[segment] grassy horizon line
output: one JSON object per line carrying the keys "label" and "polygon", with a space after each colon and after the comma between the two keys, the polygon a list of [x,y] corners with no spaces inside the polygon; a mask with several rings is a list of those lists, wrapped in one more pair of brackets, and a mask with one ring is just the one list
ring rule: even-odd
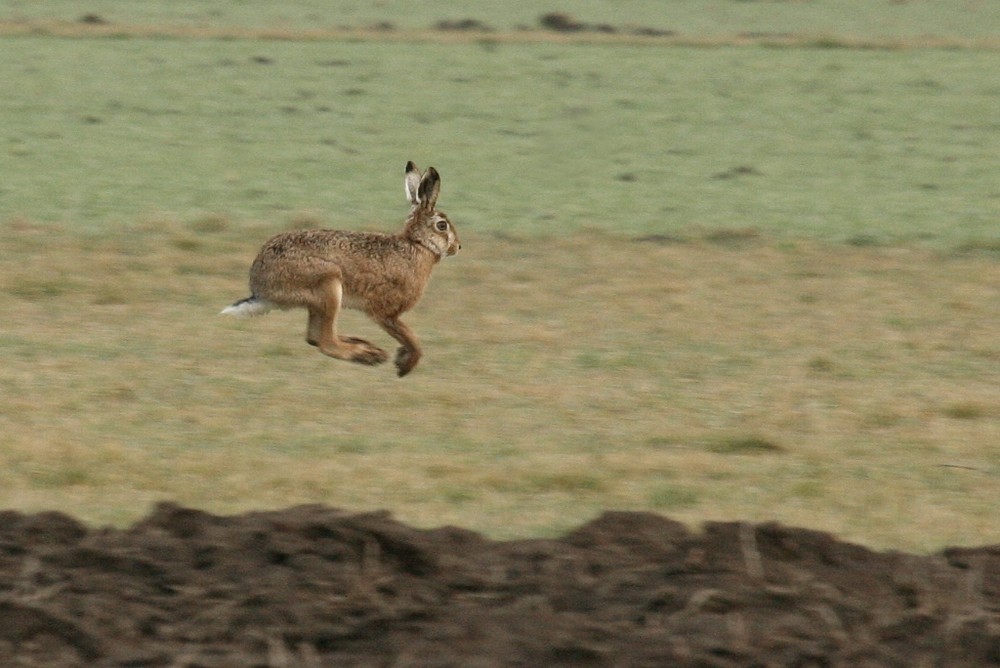
{"label": "grassy horizon line", "polygon": [[515,30],[423,28],[371,27],[275,28],[132,24],[128,23],[25,19],[0,21],[0,38],[39,36],[84,39],[184,39],[238,41],[325,41],[466,44],[474,43],[639,46],[719,48],[724,47],[828,48],[897,51],[930,49],[1000,51],[1000,37],[964,37],[929,35],[914,37],[869,37],[813,32],[759,32],[755,31],[709,34],[692,34],[675,31],[655,31],[651,34],[636,30],[605,32],[594,30],[561,31],[532,28]]}

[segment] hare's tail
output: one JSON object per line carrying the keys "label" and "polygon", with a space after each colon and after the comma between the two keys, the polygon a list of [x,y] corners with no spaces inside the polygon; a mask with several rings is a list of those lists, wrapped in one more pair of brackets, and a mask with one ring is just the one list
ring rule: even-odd
{"label": "hare's tail", "polygon": [[255,296],[251,296],[240,300],[222,310],[219,314],[224,314],[242,318],[248,318],[266,314],[274,307],[273,303]]}

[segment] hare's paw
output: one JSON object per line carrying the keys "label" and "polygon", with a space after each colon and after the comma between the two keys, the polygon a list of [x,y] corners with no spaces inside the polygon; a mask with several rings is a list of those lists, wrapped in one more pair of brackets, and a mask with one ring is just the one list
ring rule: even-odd
{"label": "hare's paw", "polygon": [[408,374],[417,364],[421,356],[420,351],[401,346],[397,351],[395,362],[397,369],[398,376],[402,377]]}
{"label": "hare's paw", "polygon": [[350,345],[361,345],[371,347],[375,347],[370,342],[365,339],[357,337],[347,336],[340,336],[339,339],[341,342]]}
{"label": "hare's paw", "polygon": [[389,355],[386,351],[371,344],[363,340],[357,339],[352,342],[355,349],[351,356],[351,360],[357,363],[368,365],[377,365],[383,363],[388,360]]}

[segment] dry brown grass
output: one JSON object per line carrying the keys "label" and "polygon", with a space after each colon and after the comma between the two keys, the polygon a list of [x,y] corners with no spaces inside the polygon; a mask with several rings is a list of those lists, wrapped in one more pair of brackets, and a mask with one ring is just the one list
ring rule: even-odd
{"label": "dry brown grass", "polygon": [[[639,241],[594,233],[546,240],[503,238],[463,232],[464,251],[441,266],[410,321],[424,341],[427,356],[412,377],[397,381],[390,368],[363,368],[326,359],[303,343],[304,315],[281,313],[246,323],[217,317],[218,309],[244,294],[247,263],[271,229],[216,220],[186,224],[159,220],[109,236],[85,237],[25,221],[9,223],[0,242],[0,304],[6,321],[0,336],[0,434],[0,508],[64,509],[95,522],[128,522],[163,497],[219,511],[315,502],[355,508],[391,508],[401,519],[422,524],[454,523],[502,536],[558,532],[606,508],[651,509],[693,522],[709,518],[771,519],[828,530],[869,544],[917,549],[1000,540],[995,514],[1000,495],[1000,265],[992,255],[949,255],[908,248],[862,248],[773,241],[751,235],[722,241],[709,234],[683,242]],[[347,315],[344,330],[389,345],[379,330],[358,315]]]}

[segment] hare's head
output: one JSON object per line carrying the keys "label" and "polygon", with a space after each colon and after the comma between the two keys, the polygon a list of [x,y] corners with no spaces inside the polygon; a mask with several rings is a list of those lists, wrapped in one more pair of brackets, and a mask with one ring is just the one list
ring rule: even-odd
{"label": "hare's head", "polygon": [[440,191],[441,182],[438,172],[431,166],[423,175],[412,161],[406,163],[404,184],[407,197],[411,205],[411,209],[406,225],[406,235],[412,241],[423,246],[432,252],[439,258],[454,255],[461,247],[457,233],[446,215],[434,208]]}

